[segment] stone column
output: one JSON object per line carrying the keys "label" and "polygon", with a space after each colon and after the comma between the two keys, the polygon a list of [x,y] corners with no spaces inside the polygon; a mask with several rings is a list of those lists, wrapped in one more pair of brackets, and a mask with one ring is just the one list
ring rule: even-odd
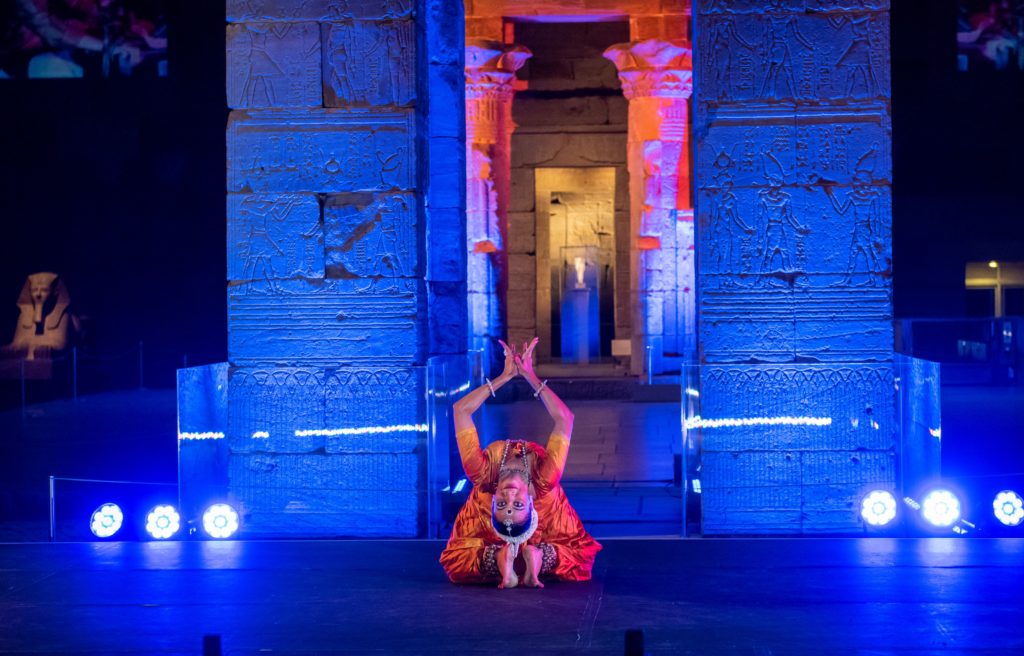
{"label": "stone column", "polygon": [[467,278],[470,331],[469,336],[470,348],[483,349],[489,361],[495,340],[506,338],[506,293],[508,284],[507,209],[509,204],[511,135],[514,128],[511,116],[515,73],[532,54],[526,48],[483,39],[469,39],[466,45],[466,136]]}
{"label": "stone column", "polygon": [[628,169],[630,174],[631,256],[632,367],[635,374],[646,373],[647,348],[653,351],[653,374],[666,369],[665,354],[683,355],[694,348],[695,322],[693,245],[694,241],[692,204],[689,191],[690,181],[687,103],[692,91],[691,51],[683,42],[652,39],[614,45],[603,54],[617,66],[625,95],[629,102],[628,129]]}

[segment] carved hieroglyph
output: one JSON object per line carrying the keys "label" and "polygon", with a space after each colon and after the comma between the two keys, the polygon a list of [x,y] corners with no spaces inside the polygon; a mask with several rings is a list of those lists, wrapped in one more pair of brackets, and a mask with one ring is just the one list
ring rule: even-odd
{"label": "carved hieroglyph", "polygon": [[868,484],[893,489],[900,444],[893,359],[891,280],[891,170],[887,2],[827,0],[740,0],[698,4],[702,85],[697,103],[698,203],[702,381],[702,413],[707,417],[815,417],[831,424],[709,429],[703,434],[704,518],[706,533],[856,531],[856,497]]}
{"label": "carved hieroglyph", "polygon": [[412,110],[374,111],[352,109],[307,111],[269,110],[256,113],[233,112],[228,128],[229,192],[311,192],[315,193],[412,188],[415,166]]}

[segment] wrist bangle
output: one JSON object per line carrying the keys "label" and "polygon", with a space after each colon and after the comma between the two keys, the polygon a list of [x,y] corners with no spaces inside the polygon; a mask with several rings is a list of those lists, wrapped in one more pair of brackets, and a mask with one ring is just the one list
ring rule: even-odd
{"label": "wrist bangle", "polygon": [[492,383],[490,379],[485,377],[486,384],[490,391],[490,394],[493,399],[495,396],[495,391],[493,387]]}
{"label": "wrist bangle", "polygon": [[542,392],[546,386],[548,380],[544,380],[540,385],[535,392],[533,396],[536,398],[539,398],[539,396]]}

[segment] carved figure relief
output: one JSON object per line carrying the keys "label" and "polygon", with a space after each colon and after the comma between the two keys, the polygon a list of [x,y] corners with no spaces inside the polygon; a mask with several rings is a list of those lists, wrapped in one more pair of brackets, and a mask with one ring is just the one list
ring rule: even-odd
{"label": "carved figure relief", "polygon": [[750,61],[756,49],[755,45],[745,40],[736,30],[735,22],[731,17],[713,21],[710,37],[711,44],[710,55],[712,71],[713,88],[717,88],[717,98],[722,99],[731,97],[734,90],[732,75],[733,55],[736,43],[747,52],[736,54],[741,64],[740,79],[741,83],[746,82],[749,86],[749,74],[752,68]]}
{"label": "carved figure relief", "polygon": [[233,280],[263,280],[273,287],[273,280],[297,277],[323,278],[323,239],[319,216],[319,207],[315,198],[308,194],[282,194],[278,195],[256,194],[229,197],[229,238],[232,249],[229,253],[229,278]]}
{"label": "carved figure relief", "polygon": [[853,227],[848,265],[845,276],[840,284],[848,286],[852,284],[857,271],[858,263],[863,260],[867,278],[858,284],[877,284],[876,276],[882,269],[879,262],[879,253],[883,250],[881,230],[881,193],[872,183],[875,164],[875,148],[861,156],[855,168],[852,189],[842,201],[838,199],[834,190],[834,184],[819,178],[818,183],[826,193],[837,214],[844,215],[851,210],[853,214]]}
{"label": "carved figure relief", "polygon": [[350,23],[332,23],[325,27],[324,69],[325,73],[325,99],[328,106],[343,106],[355,104],[381,105],[386,104],[408,104],[413,98],[413,68],[415,57],[412,51],[414,40],[412,21],[381,22],[377,21],[355,21]]}
{"label": "carved figure relief", "polygon": [[60,277],[56,273],[43,272],[28,275],[17,302],[20,312],[12,342],[3,348],[4,354],[31,360],[48,358],[51,352],[63,350],[69,346],[69,341],[79,329],[79,319],[69,311],[70,300],[69,295]]}
{"label": "carved figure relief", "polygon": [[415,224],[412,195],[408,194],[342,194],[329,198],[325,206],[326,252],[327,276],[337,278],[389,278],[415,275]]}
{"label": "carved figure relief", "polygon": [[[768,19],[765,24],[764,41],[765,71],[760,92],[761,97],[780,98],[779,79],[786,84],[791,97],[799,98],[804,95],[797,84],[793,71],[794,61],[794,52],[790,45],[794,40],[809,50],[814,51],[815,47],[800,31],[793,15],[784,15],[768,14]],[[769,4],[778,5],[777,1]]]}
{"label": "carved figure relief", "polygon": [[[879,86],[871,57],[870,28],[869,15],[855,16],[840,15],[836,17],[830,15],[828,19],[831,26],[838,31],[848,22],[852,32],[850,43],[842,53],[835,65],[837,69],[845,69],[845,92],[846,96],[862,95],[867,96],[874,96]],[[853,92],[860,89],[859,95]]]}
{"label": "carved figure relief", "polygon": [[784,272],[792,272],[796,270],[794,256],[798,249],[798,238],[808,234],[810,230],[797,220],[793,211],[791,194],[783,189],[784,179],[784,172],[780,163],[768,149],[761,151],[768,187],[758,192],[758,219],[763,231],[761,273]]}
{"label": "carved figure relief", "polygon": [[320,41],[317,25],[310,23],[250,23],[243,25],[232,25],[228,27],[229,101],[234,107],[315,106],[321,103],[319,63]]}

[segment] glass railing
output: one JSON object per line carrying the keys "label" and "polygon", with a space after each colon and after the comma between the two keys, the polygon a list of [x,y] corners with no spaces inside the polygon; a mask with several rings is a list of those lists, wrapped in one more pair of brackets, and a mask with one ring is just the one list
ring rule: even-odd
{"label": "glass railing", "polygon": [[899,355],[892,363],[839,363],[711,364],[686,366],[682,372],[682,467],[684,478],[684,526],[697,527],[703,535],[768,534],[852,534],[867,530],[860,508],[864,494],[881,489],[902,500],[939,474],[941,427],[939,399],[939,366],[935,363]]}

